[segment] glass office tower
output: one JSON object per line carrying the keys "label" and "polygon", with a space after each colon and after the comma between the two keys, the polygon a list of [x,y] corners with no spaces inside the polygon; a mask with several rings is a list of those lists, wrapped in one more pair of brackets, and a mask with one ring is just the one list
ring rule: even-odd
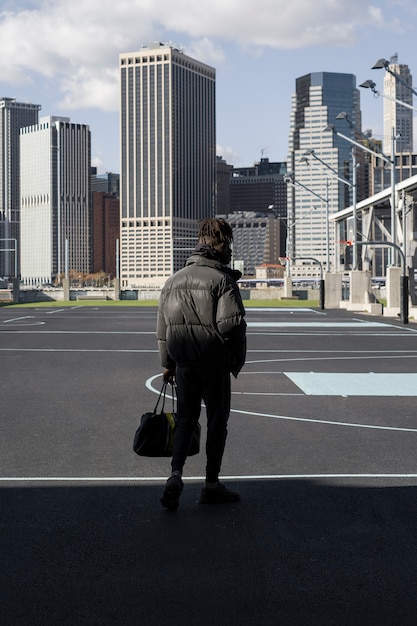
{"label": "glass office tower", "polygon": [[0,250],[0,276],[13,277],[20,273],[19,263],[20,251],[20,172],[19,149],[19,132],[21,128],[37,123],[41,106],[36,104],[18,102],[12,98],[0,98],[0,105]]}
{"label": "glass office tower", "polygon": [[[318,277],[320,262],[324,271],[328,271],[337,265],[334,229],[328,221],[328,216],[352,204],[352,185],[342,183],[337,177],[345,179],[348,183],[352,183],[352,145],[326,128],[330,125],[351,139],[358,140],[361,126],[360,99],[354,75],[324,72],[316,72],[296,79],[296,91],[292,98],[292,103],[289,140],[288,170],[294,177],[294,183],[288,187],[287,255],[294,259],[292,266],[292,275],[302,277]],[[311,156],[311,150],[330,167],[327,168]],[[361,176],[358,171],[358,196],[363,196],[363,190],[359,192]],[[356,150],[357,163],[364,157]],[[342,119],[337,119],[340,113],[348,114]]]}
{"label": "glass office tower", "polygon": [[70,122],[69,118],[53,116],[42,118],[38,124],[20,130],[21,172],[21,278],[25,285],[49,284],[62,277],[67,268],[70,272],[89,273],[91,266],[91,139],[89,126]]}
{"label": "glass office tower", "polygon": [[159,286],[174,272],[182,267],[195,244],[199,220],[214,215],[215,207],[215,69],[187,56],[178,48],[170,44],[165,45],[158,42],[139,51],[120,54],[121,100],[120,106],[121,168],[120,203],[121,217],[120,277],[122,287]]}

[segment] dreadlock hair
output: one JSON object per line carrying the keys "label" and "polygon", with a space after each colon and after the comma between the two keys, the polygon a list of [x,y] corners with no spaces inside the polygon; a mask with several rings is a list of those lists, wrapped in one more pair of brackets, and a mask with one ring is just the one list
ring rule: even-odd
{"label": "dreadlock hair", "polygon": [[222,218],[208,218],[201,221],[199,229],[198,238],[200,244],[205,244],[212,247],[223,242],[231,242],[233,238],[233,234],[231,226]]}

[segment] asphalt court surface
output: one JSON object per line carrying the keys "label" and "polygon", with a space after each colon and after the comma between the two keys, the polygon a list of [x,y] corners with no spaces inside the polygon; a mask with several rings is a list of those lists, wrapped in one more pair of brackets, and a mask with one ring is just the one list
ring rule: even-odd
{"label": "asphalt court surface", "polygon": [[[178,511],[173,515],[161,508],[159,499],[169,468],[169,459],[139,459],[131,450],[132,437],[142,412],[153,408],[162,379],[155,339],[156,308],[79,306],[68,308],[0,308],[0,349],[2,389],[0,456],[1,551],[3,555],[0,619],[6,624],[210,624],[345,624],[355,623],[401,624],[416,623],[417,543],[416,464],[417,324],[341,311],[323,311],[316,309],[247,309],[248,333],[247,364],[232,385],[232,409],[222,474],[226,483],[243,494],[239,505],[204,508],[196,504],[204,475],[204,452],[187,460],[184,491]],[[204,449],[204,409],[202,415]]]}

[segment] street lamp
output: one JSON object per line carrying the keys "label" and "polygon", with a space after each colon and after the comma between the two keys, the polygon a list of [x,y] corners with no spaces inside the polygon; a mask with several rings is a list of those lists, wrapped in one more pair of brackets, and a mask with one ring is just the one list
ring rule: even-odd
{"label": "street lamp", "polygon": [[[325,298],[325,287],[324,283],[322,262],[314,257],[290,257],[290,233],[297,223],[313,212],[317,207],[313,205],[311,209],[304,213],[290,224],[287,223],[286,250],[286,276],[288,280],[290,277],[290,260],[308,260],[318,264],[320,268],[319,297],[320,308],[324,310],[325,304],[324,302]],[[289,174],[284,176],[284,183],[295,187],[297,184],[321,200],[326,201],[323,197],[311,190],[303,184],[296,180],[293,175]],[[293,245],[293,238],[291,233],[291,249]],[[288,289],[287,288],[284,281],[284,289]],[[291,287],[292,291],[292,285],[290,281]]]}
{"label": "street lamp", "polygon": [[[356,191],[357,187],[356,182],[356,170],[357,166],[353,149],[352,148],[353,170],[353,181],[351,182],[344,178],[340,177],[337,171],[319,157],[317,155],[314,149],[307,149],[303,154],[299,161],[309,164],[308,156],[312,157],[320,163],[325,168],[331,172],[334,177],[344,184],[352,188],[353,202],[354,228],[354,240],[356,239],[357,231],[356,202]],[[329,270],[330,263],[329,258],[329,203],[328,180],[326,177],[326,199],[327,221],[326,233],[327,239],[327,269]],[[354,243],[353,254],[353,258],[354,270],[357,266],[357,249]]]}
{"label": "street lamp", "polygon": [[[359,86],[363,88],[367,88],[371,90],[376,97],[382,96],[383,97],[400,105],[410,109],[417,112],[417,108],[405,102],[394,97],[384,93],[377,90],[375,82],[371,80],[367,80],[362,83]],[[415,93],[414,89],[412,93]]]}
{"label": "street lamp", "polygon": [[417,92],[411,85],[407,84],[407,82],[403,80],[401,76],[396,73],[390,66],[390,62],[382,58],[377,61],[371,69],[381,69],[383,68],[390,74],[394,77],[396,81],[400,82],[404,87],[410,90],[413,94],[417,96]]}
{"label": "street lamp", "polygon": [[[351,186],[352,190],[353,227],[353,258],[352,269],[355,270],[358,266],[358,256],[357,237],[358,233],[357,220],[357,212],[356,208],[357,202],[357,169],[360,165],[356,161],[355,149],[352,147],[352,182],[345,179],[340,179],[345,185]],[[357,132],[365,138],[367,137],[362,132],[358,130],[351,120],[347,112],[342,111],[336,117],[337,120],[341,119],[345,119],[351,128]],[[334,171],[332,167],[332,171]]]}
{"label": "street lamp", "polygon": [[338,114],[335,119],[339,120],[344,119],[348,124],[351,129],[352,129],[362,137],[364,141],[368,142],[372,146],[376,153],[380,154],[384,154],[382,150],[375,140],[367,134],[365,133],[353,123],[348,113],[343,111]]}
{"label": "street lamp", "polygon": [[[392,232],[392,242],[396,244],[396,226],[395,203],[395,141],[400,135],[395,135],[395,129],[392,127],[391,146],[391,159],[381,154],[379,156],[391,165],[391,210]],[[417,111],[417,109],[411,105],[381,92],[376,89],[375,83],[371,80],[367,80],[359,86],[362,87],[371,89],[376,96],[381,96],[398,104],[412,110]],[[394,76],[398,77],[395,72],[391,72]],[[394,258],[393,251],[392,252],[392,259]],[[384,61],[382,58],[381,63]],[[413,92],[415,91],[411,88]]]}
{"label": "street lamp", "polygon": [[[289,252],[289,247],[290,241],[289,234],[296,224],[309,215],[315,210],[317,210],[317,206],[313,206],[310,210],[304,213],[290,224],[287,221],[287,227],[286,250],[287,255],[286,266],[286,270],[287,276],[290,276],[290,264],[289,262],[291,258]],[[286,184],[294,187],[299,186],[325,203],[327,200],[309,188],[299,181],[295,179],[292,174],[287,173],[283,179]],[[291,248],[294,246],[293,238],[291,235]]]}
{"label": "street lamp", "polygon": [[[329,223],[329,180],[326,176],[326,197],[324,198],[317,194],[311,190],[306,188],[309,192],[314,194],[324,202],[326,207],[326,269],[329,273],[330,269],[330,246]],[[308,157],[304,154],[298,161],[305,164],[310,165]],[[311,155],[315,151],[311,150]]]}
{"label": "street lamp", "polygon": [[316,153],[314,149],[307,149],[303,154],[303,155],[299,160],[300,162],[304,162],[309,165],[309,156],[310,156],[322,164],[322,166],[331,171],[337,179],[341,182],[350,186],[352,186],[352,183],[346,179],[340,177],[337,171],[327,163],[320,158]]}
{"label": "street lamp", "polygon": [[[391,165],[391,233],[392,243],[396,244],[396,225],[395,221],[396,217],[395,212],[395,140],[394,129],[392,129],[392,158],[390,158],[381,153],[379,153],[366,146],[359,143],[336,130],[333,125],[328,125],[323,131],[331,131],[339,137],[345,140],[360,149],[370,154],[378,156],[386,163]],[[392,253],[391,260],[391,264],[394,265],[394,256]],[[354,171],[357,169],[354,166]],[[356,213],[355,209],[354,213]]]}

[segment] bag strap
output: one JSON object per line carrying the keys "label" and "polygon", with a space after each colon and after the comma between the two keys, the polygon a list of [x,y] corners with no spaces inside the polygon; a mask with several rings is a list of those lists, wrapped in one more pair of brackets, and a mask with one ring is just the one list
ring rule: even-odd
{"label": "bag strap", "polygon": [[172,413],[175,413],[175,404],[177,401],[177,386],[175,381],[174,379],[171,383],[172,387]]}
{"label": "bag strap", "polygon": [[164,410],[165,400],[166,394],[166,390],[168,382],[164,380],[162,384],[162,387],[154,409],[154,413],[158,413],[158,407],[161,401],[162,401],[161,410],[162,413]]}
{"label": "bag strap", "polygon": [[172,388],[172,413],[175,413],[176,389],[176,383],[167,381],[164,380],[162,386],[158,399],[155,406],[154,413],[158,413],[158,406],[162,400],[161,409],[161,413],[163,413],[165,407],[166,393],[168,384],[171,384]]}

